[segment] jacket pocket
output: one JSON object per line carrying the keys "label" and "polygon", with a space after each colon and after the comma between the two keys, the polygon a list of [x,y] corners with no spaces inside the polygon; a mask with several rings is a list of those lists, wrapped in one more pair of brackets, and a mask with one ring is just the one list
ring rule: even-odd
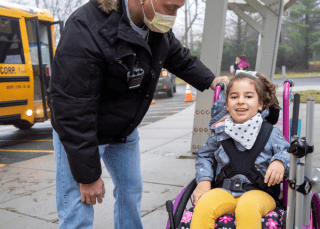
{"label": "jacket pocket", "polygon": [[98,94],[99,92],[102,78],[100,74],[100,69],[97,64],[93,64],[90,59],[75,57],[65,56],[54,61],[53,75],[55,76],[54,83],[59,85],[60,84],[65,93],[74,97],[79,98],[85,98],[92,97]]}
{"label": "jacket pocket", "polygon": [[90,78],[87,89],[86,94],[87,95],[91,97],[95,97],[100,94],[102,85],[102,70],[98,64],[93,62],[92,62],[89,64],[90,68]]}

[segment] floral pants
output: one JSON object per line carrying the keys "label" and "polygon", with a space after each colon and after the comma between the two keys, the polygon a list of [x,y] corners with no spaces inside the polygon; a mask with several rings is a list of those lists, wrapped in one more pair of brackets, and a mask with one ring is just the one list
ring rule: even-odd
{"label": "floral pants", "polygon": [[[276,208],[274,211],[270,212],[264,217],[261,219],[262,229],[281,229],[281,227],[283,223],[283,218],[284,210],[280,208]],[[227,214],[229,215],[225,215],[218,218],[215,224],[215,229],[236,229],[236,223],[234,214]],[[178,229],[190,229],[191,222],[193,214],[194,208],[195,207],[191,207],[184,215],[178,227]]]}
{"label": "floral pants", "polygon": [[[272,212],[275,208],[275,202],[271,196],[264,192],[257,190],[247,192],[238,198],[234,198],[230,193],[222,189],[214,189],[201,197],[194,210],[188,211],[185,215],[180,224],[178,229],[185,229],[189,228],[193,229],[202,228],[200,229],[213,228],[220,228],[255,229],[260,228],[277,229],[281,227],[280,220],[282,214],[278,209],[277,212]],[[235,222],[235,218],[237,219],[237,223]],[[266,217],[262,219],[263,215]],[[191,228],[190,225],[190,220],[191,222]]]}

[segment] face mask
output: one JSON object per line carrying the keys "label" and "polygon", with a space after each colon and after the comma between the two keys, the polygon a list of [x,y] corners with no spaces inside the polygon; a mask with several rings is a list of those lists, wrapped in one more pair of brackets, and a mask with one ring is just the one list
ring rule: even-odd
{"label": "face mask", "polygon": [[176,16],[165,15],[155,12],[152,0],[151,1],[152,7],[155,14],[155,15],[152,21],[151,22],[146,18],[143,5],[142,6],[143,11],[144,15],[144,22],[148,27],[151,31],[161,33],[165,33],[169,31],[172,28],[176,18]]}

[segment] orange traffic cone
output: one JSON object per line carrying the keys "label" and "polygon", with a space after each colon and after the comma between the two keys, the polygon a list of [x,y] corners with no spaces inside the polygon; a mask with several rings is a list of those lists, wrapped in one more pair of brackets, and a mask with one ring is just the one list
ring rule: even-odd
{"label": "orange traffic cone", "polygon": [[154,104],[155,104],[155,102],[153,98],[151,104],[151,105]]}
{"label": "orange traffic cone", "polygon": [[187,82],[186,87],[186,95],[185,100],[186,102],[190,102],[194,100],[193,99],[190,86]]}

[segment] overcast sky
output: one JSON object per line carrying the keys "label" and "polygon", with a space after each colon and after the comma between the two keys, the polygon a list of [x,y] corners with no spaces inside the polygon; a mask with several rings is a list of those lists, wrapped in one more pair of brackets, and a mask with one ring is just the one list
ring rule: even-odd
{"label": "overcast sky", "polygon": [[[184,13],[185,7],[183,7],[178,10],[177,17],[176,21],[174,25],[173,30],[175,34],[178,38],[180,38],[184,35],[185,27],[184,22],[185,24],[185,18]],[[194,23],[192,29],[193,27],[193,32],[196,33],[202,34],[203,26],[205,11],[205,3],[202,2],[202,0],[198,0],[199,4],[198,9],[198,14],[199,14],[196,21]],[[194,5],[193,5],[191,11],[193,15],[195,9]],[[192,0],[188,0],[190,1],[190,3],[194,1]]]}

